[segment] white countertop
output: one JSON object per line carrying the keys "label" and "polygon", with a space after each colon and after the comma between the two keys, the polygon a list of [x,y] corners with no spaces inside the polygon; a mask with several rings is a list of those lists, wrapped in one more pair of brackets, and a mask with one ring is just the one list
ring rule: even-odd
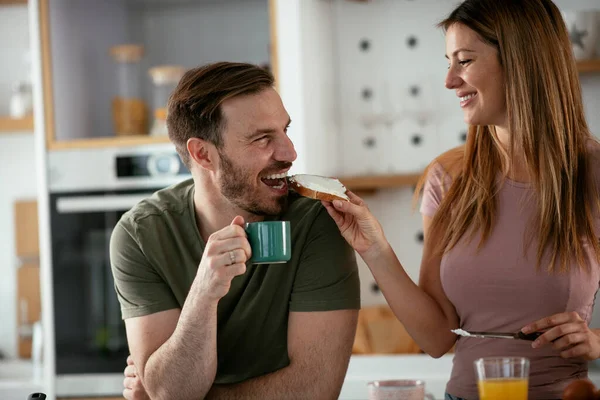
{"label": "white countertop", "polygon": [[33,369],[33,365],[31,361],[27,360],[0,360],[0,399],[5,400],[26,400],[31,393],[39,392],[43,392],[39,382],[34,381]]}
{"label": "white countertop", "polygon": [[352,355],[340,396],[340,400],[364,400],[368,398],[367,385],[368,381],[377,380],[416,379],[425,381],[426,392],[430,393],[437,399],[443,399],[446,384],[450,377],[453,355],[445,355],[437,360],[427,355],[371,355],[367,356]]}
{"label": "white countertop", "polygon": [[[425,381],[426,391],[434,395],[435,399],[443,399],[446,383],[449,379],[452,365],[452,355],[446,355],[436,360],[426,355],[352,355],[340,396],[340,400],[367,400],[367,383],[372,380],[405,379],[419,379]],[[33,379],[31,362],[18,360],[0,361],[0,400],[26,400],[29,394],[44,391]],[[111,374],[109,375],[84,375],[69,377],[58,377],[57,382],[57,388],[76,387],[82,396],[106,395],[113,396],[121,396],[123,374]],[[590,367],[589,377],[596,386],[600,388],[600,363]]]}
{"label": "white countertop", "polygon": [[[367,383],[372,380],[393,379],[421,379],[425,381],[427,391],[433,394],[437,398],[443,398],[445,386],[450,374],[452,356],[445,356],[439,359],[434,359],[425,355],[392,355],[370,356],[353,355],[351,359],[340,396],[340,400],[367,400]],[[56,381],[56,387],[58,395],[101,396],[120,396],[122,389],[123,374],[90,374],[74,376],[59,376]],[[32,372],[31,363],[24,361],[13,361],[9,362],[0,362],[0,400],[25,400],[29,394],[37,391],[44,392],[31,380]]]}

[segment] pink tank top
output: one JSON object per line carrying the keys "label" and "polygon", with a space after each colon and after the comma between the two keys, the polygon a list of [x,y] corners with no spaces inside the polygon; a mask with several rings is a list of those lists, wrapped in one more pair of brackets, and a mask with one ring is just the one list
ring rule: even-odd
{"label": "pink tank top", "polygon": [[[478,236],[468,245],[465,239],[443,257],[441,265],[441,280],[444,291],[456,309],[462,329],[469,331],[485,331],[516,332],[529,323],[560,312],[575,311],[589,324],[600,277],[598,265],[592,262],[592,272],[583,271],[573,265],[568,274],[549,274],[542,269],[536,270],[537,241],[533,240],[526,254],[524,235],[532,214],[533,204],[531,199],[532,189],[529,185],[508,180],[502,186],[498,195],[497,222],[484,246],[477,252]],[[523,356],[530,359],[529,399],[560,399],[565,386],[572,380],[587,377],[587,361],[561,358],[559,352],[547,346],[533,350],[529,341],[501,339],[484,339],[459,337],[456,344],[451,377],[447,385],[447,393],[467,399],[478,399],[474,360],[487,356]],[[436,211],[442,198],[442,185],[449,185],[451,180],[439,164],[432,169],[426,184],[421,209],[422,214],[432,217]]]}

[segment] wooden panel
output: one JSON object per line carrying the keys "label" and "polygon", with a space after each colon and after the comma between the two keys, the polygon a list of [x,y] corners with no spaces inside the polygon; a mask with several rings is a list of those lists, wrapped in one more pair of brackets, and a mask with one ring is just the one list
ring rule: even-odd
{"label": "wooden panel", "polygon": [[596,60],[592,60],[578,61],[577,64],[579,72],[584,73],[599,72],[600,74],[600,59],[594,59]]}
{"label": "wooden panel", "polygon": [[32,343],[31,330],[33,323],[40,320],[41,316],[40,282],[39,277],[39,266],[36,264],[25,264],[17,269],[17,299],[16,303],[17,309],[17,314],[18,352],[20,358],[31,358]]}
{"label": "wooden panel", "polygon": [[276,12],[276,0],[269,0],[269,12],[270,34],[270,60],[271,70],[275,79],[275,84],[276,90],[279,90],[279,81],[278,77],[279,71],[277,45],[278,47],[277,35]]}
{"label": "wooden panel", "polygon": [[56,141],[48,142],[48,149],[51,150],[75,149],[96,148],[113,147],[132,146],[152,144],[169,143],[170,141],[168,137],[160,136],[155,137],[151,136],[124,136],[120,137],[109,137],[101,138],[79,139],[64,141]]}
{"label": "wooden panel", "polygon": [[15,238],[16,244],[16,255],[21,258],[30,259],[39,257],[38,215],[37,208],[37,203],[34,199],[29,201],[16,201],[14,205]]}
{"label": "wooden panel", "polygon": [[49,7],[48,0],[39,0],[39,21],[42,70],[43,101],[44,105],[44,123],[47,148],[54,143],[55,139],[54,106],[54,102],[52,78],[51,48],[50,47]]}
{"label": "wooden panel", "polygon": [[395,316],[388,305],[384,305],[379,306],[363,307],[359,312],[358,324],[353,349],[353,354],[416,354],[421,353],[421,349],[408,333],[402,324]]}
{"label": "wooden panel", "polygon": [[17,119],[6,116],[0,116],[0,132],[7,132],[28,131],[33,132],[34,126],[33,116],[29,116],[24,118]]}
{"label": "wooden panel", "polygon": [[357,192],[365,192],[379,190],[377,189],[391,188],[410,187],[416,185],[421,175],[422,174],[400,174],[396,175],[381,175],[367,176],[345,177],[340,177],[339,179],[349,190]]}
{"label": "wooden panel", "polygon": [[28,0],[0,0],[0,6],[9,5],[23,5],[28,3]]}

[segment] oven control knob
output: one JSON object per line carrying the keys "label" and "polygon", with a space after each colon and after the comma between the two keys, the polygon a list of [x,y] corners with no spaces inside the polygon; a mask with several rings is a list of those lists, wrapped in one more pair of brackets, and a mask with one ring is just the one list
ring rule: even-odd
{"label": "oven control knob", "polygon": [[178,156],[175,154],[154,154],[149,157],[147,163],[147,169],[151,176],[166,176],[177,175],[179,171],[180,165]]}

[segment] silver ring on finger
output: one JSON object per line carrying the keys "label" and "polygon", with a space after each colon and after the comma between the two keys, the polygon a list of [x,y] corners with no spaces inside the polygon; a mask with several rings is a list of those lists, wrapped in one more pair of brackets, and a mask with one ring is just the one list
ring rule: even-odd
{"label": "silver ring on finger", "polygon": [[229,257],[231,262],[230,265],[232,265],[236,263],[236,259],[235,254],[233,251],[229,251]]}

